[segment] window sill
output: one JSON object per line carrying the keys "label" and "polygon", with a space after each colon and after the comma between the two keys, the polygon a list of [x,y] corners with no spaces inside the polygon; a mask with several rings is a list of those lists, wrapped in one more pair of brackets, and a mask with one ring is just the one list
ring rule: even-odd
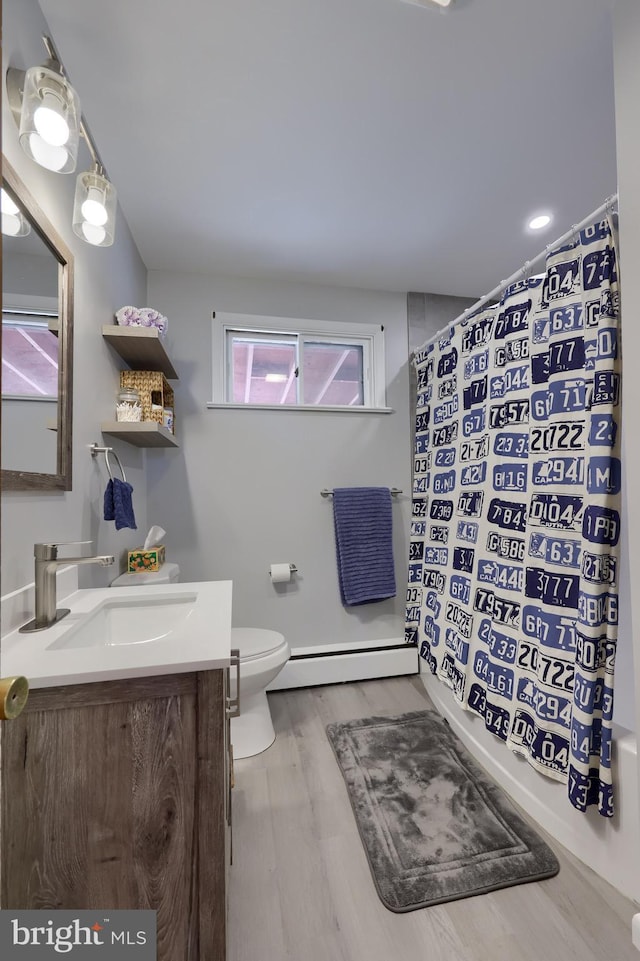
{"label": "window sill", "polygon": [[324,405],[278,405],[256,404],[242,404],[207,402],[206,409],[222,409],[245,410],[292,411],[344,413],[349,414],[390,414],[395,413],[395,409],[387,407],[355,407]]}

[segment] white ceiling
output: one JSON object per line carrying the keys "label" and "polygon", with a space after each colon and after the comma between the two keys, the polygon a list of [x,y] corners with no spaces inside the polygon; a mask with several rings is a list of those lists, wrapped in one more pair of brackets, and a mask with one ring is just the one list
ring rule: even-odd
{"label": "white ceiling", "polygon": [[[455,0],[447,12],[389,0],[39,0],[109,174],[118,189],[121,206],[148,269],[226,273],[378,289],[476,296],[484,294],[616,190],[614,103],[610,11],[614,0]],[[555,213],[552,227],[533,235],[524,228],[528,217],[542,209]]]}

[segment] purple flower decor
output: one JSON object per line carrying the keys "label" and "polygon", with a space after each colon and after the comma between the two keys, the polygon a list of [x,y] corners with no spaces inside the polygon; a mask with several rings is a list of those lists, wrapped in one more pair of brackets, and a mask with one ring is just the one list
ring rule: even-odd
{"label": "purple flower decor", "polygon": [[134,326],[151,327],[157,329],[162,339],[166,334],[168,323],[168,319],[153,308],[148,307],[138,308],[131,306],[126,306],[119,309],[115,315],[117,323],[122,326]]}

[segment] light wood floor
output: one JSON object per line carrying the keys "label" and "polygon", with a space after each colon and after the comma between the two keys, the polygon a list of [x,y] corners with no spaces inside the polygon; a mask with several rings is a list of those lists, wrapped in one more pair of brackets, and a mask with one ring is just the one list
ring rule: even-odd
{"label": "light wood floor", "polygon": [[236,784],[234,791],[234,862],[231,872],[230,903],[230,961],[541,961],[640,961],[640,956],[631,943],[631,917],[637,908],[556,843],[547,838],[562,864],[557,877],[398,915],[383,907],[375,890],[341,774],[324,731],[326,723],[374,715],[391,715],[432,706],[418,678],[396,678],[275,693],[269,696],[278,739],[270,749],[257,757],[235,762]]}

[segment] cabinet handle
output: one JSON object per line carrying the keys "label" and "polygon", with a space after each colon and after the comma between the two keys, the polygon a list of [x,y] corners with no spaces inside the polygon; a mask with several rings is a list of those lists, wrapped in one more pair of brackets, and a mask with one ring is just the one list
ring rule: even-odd
{"label": "cabinet handle", "polygon": [[236,668],[236,698],[227,697],[227,716],[231,718],[240,716],[240,654],[239,649],[231,649],[231,666]]}
{"label": "cabinet handle", "polygon": [[27,701],[29,690],[28,680],[22,676],[13,676],[15,677],[0,678],[0,720],[10,720],[19,716],[23,709]]}

